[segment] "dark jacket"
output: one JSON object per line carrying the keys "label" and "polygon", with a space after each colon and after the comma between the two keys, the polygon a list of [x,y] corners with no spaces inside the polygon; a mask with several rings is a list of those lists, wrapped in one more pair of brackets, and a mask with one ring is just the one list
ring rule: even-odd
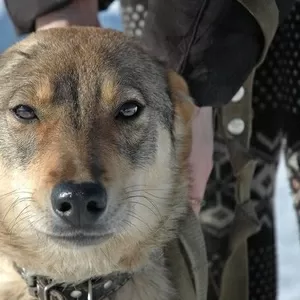
{"label": "dark jacket", "polygon": [[[145,42],[158,56],[163,57],[169,62],[169,66],[183,75],[189,84],[193,96],[199,106],[218,106],[229,102],[235,93],[243,83],[253,69],[264,56],[278,25],[278,10],[281,21],[286,16],[295,0],[254,0],[148,0],[148,15],[144,35]],[[6,6],[14,24],[20,33],[27,33],[34,30],[34,20],[39,16],[68,4],[72,0],[5,0]],[[103,1],[99,0],[99,9],[105,9],[112,0]]]}

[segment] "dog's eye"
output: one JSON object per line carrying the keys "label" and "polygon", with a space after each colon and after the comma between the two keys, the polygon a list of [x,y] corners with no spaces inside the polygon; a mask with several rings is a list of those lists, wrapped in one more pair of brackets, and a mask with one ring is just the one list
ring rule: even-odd
{"label": "dog's eye", "polygon": [[35,113],[34,109],[26,105],[18,105],[12,109],[13,114],[14,113],[17,118],[24,120],[28,120],[28,121],[32,120],[37,119],[37,117]]}
{"label": "dog's eye", "polygon": [[142,108],[137,102],[131,101],[130,102],[124,103],[119,109],[117,114],[117,118],[127,118],[125,119],[136,117],[138,116]]}

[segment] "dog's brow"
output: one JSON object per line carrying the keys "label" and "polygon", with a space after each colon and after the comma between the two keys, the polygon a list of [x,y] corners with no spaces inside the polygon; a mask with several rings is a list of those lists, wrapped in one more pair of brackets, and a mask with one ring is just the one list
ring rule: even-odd
{"label": "dog's brow", "polygon": [[101,103],[104,105],[108,107],[111,107],[114,103],[115,98],[116,100],[116,96],[120,87],[116,74],[105,74],[105,75],[100,87],[101,93],[100,91]]}
{"label": "dog's brow", "polygon": [[53,95],[52,100],[54,104],[63,104],[67,102],[71,102],[77,109],[79,105],[78,101],[79,76],[77,72],[73,71],[66,71],[65,73],[61,74],[57,77],[52,80],[53,90]]}
{"label": "dog's brow", "polygon": [[110,76],[111,77],[106,77],[103,81],[102,85],[101,86],[101,99],[105,104],[110,105],[113,100],[117,91],[116,90],[116,84],[114,79]]}
{"label": "dog's brow", "polygon": [[51,101],[51,100],[53,96],[53,91],[51,83],[49,78],[46,77],[46,78],[40,80],[36,89],[36,95],[39,101]]}

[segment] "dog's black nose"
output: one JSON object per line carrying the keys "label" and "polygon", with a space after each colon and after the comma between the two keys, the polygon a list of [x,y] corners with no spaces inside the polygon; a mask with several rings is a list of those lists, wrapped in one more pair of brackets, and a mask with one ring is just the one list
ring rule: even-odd
{"label": "dog's black nose", "polygon": [[107,204],[107,197],[105,188],[101,184],[89,182],[80,183],[64,182],[55,186],[52,192],[51,199],[53,212],[66,222],[76,227],[88,226],[93,225],[104,212]]}

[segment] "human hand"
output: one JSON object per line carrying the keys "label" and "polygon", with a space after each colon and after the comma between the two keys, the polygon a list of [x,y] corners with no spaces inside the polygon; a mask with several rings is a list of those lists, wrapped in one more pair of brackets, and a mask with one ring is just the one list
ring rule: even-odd
{"label": "human hand", "polygon": [[209,178],[213,165],[213,127],[212,108],[210,107],[195,108],[194,117],[192,123],[192,146],[191,153],[189,158],[190,174],[189,198],[190,200],[191,206],[196,214],[199,214],[207,182]]}
{"label": "human hand", "polygon": [[74,25],[83,26],[92,26],[101,27],[97,17],[98,11],[98,0],[73,0],[70,4],[60,9],[39,17],[36,19],[35,26],[36,30],[41,30],[58,27],[66,27]]}

